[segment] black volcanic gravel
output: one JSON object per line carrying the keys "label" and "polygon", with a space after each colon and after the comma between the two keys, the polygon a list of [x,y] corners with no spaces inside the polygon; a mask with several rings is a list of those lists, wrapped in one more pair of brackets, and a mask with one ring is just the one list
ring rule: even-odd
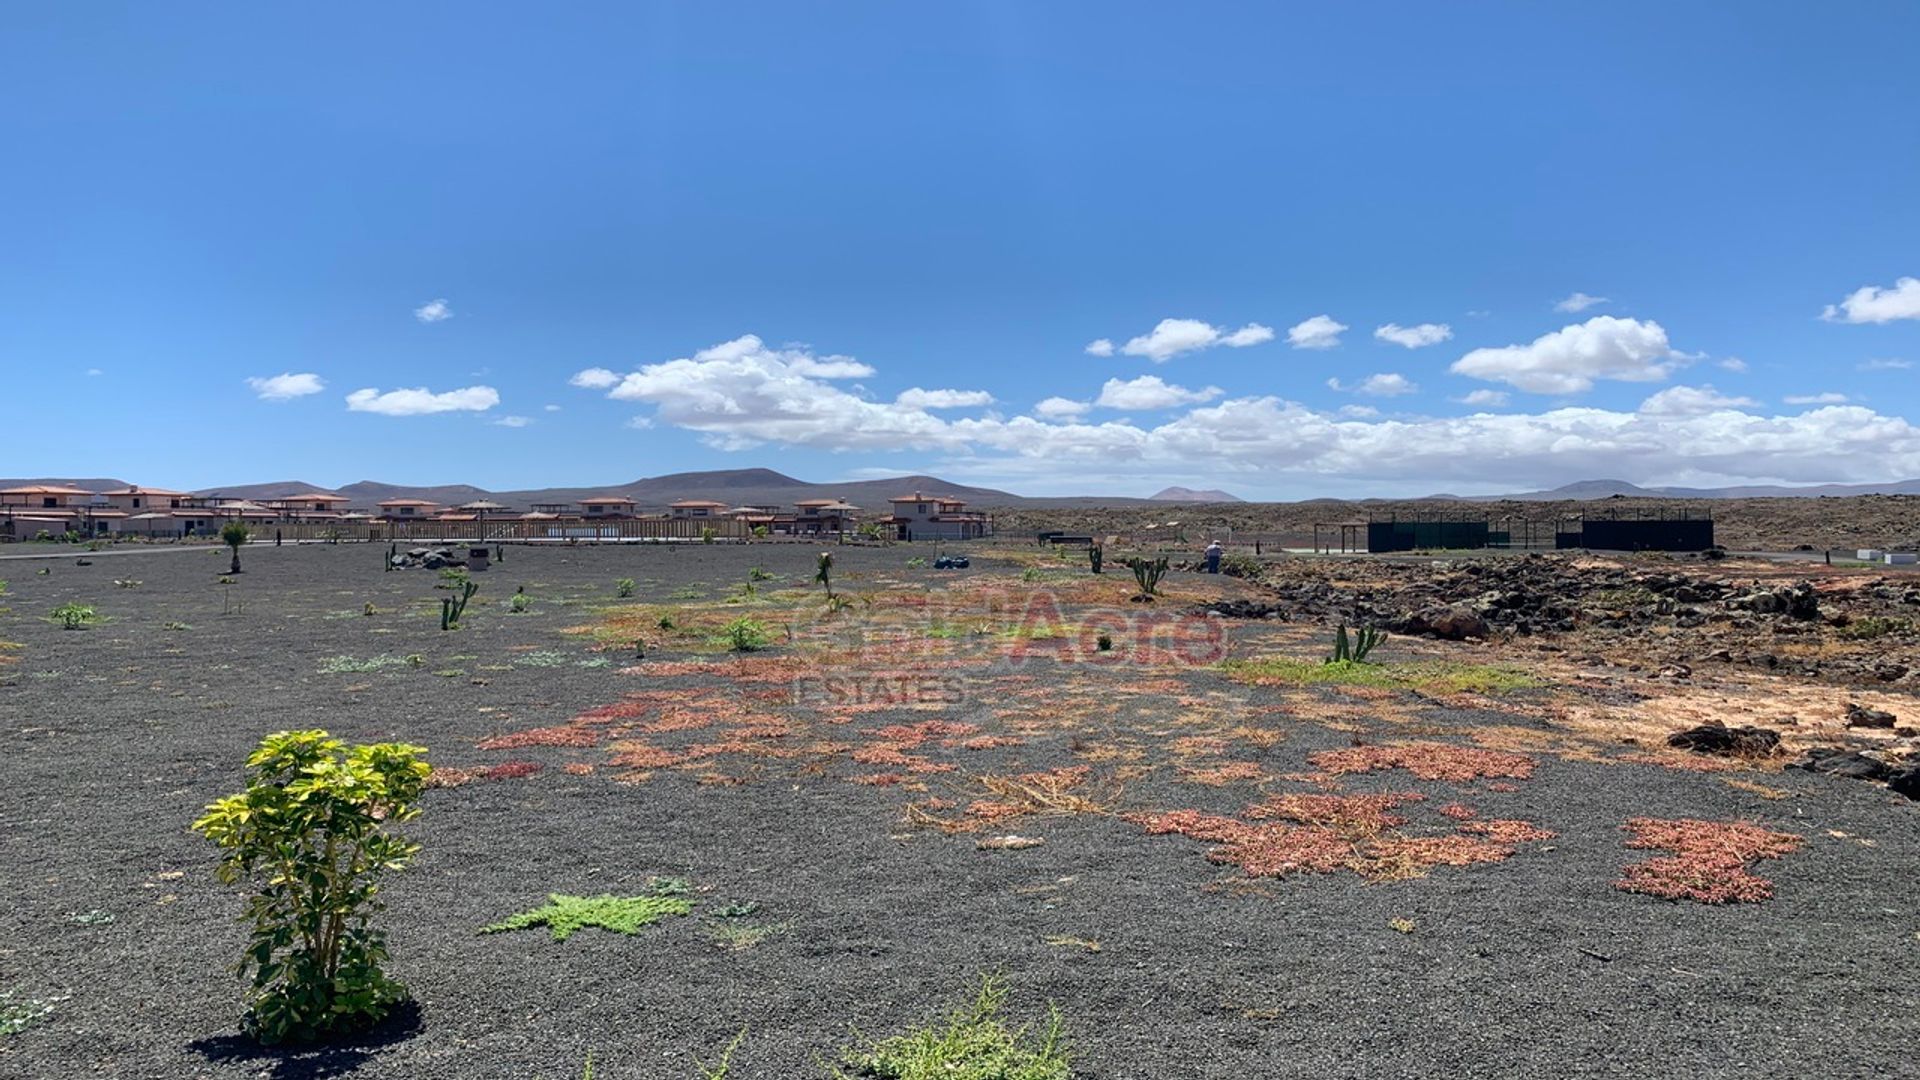
{"label": "black volcanic gravel", "polygon": [[[1870,785],[1792,772],[1764,778],[1795,797],[1770,802],[1702,775],[1546,759],[1513,793],[1471,792],[1487,816],[1526,818],[1560,834],[1501,863],[1378,885],[1347,874],[1245,883],[1204,857],[1205,845],[1100,817],[1018,819],[1007,830],[1046,838],[1031,851],[976,851],[973,837],[905,827],[901,793],[768,765],[754,783],[712,788],[671,769],[638,786],[560,770],[430,792],[410,833],[426,846],[412,869],[389,882],[392,969],[419,997],[417,1028],[322,1051],[265,1053],[237,1038],[241,893],[213,881],[214,850],[186,828],[207,801],[238,788],[243,756],[265,731],[316,725],[350,740],[397,738],[427,745],[445,765],[498,761],[472,744],[500,731],[558,723],[637,688],[614,667],[511,665],[517,647],[587,658],[588,639],[562,636],[629,575],[656,601],[699,581],[716,597],[762,564],[790,586],[808,581],[815,549],[802,545],[507,549],[460,632],[437,631],[432,572],[380,573],[378,548],[250,548],[225,616],[224,555],[165,551],[93,560],[1,561],[0,638],[22,644],[0,673],[0,889],[0,989],[56,1002],[52,1015],[0,1043],[0,1077],[576,1078],[591,1051],[596,1078],[688,1078],[744,1027],[734,1078],[809,1077],[853,1029],[885,1035],[945,1008],[984,970],[1009,974],[1017,1019],[1061,1004],[1081,1077],[1920,1077],[1920,807]],[[1778,886],[1770,903],[1719,907],[1664,902],[1609,887],[1629,861],[1619,824],[1639,816],[1749,819],[1808,837],[1803,850],[1757,868]],[[705,910],[626,938],[590,929],[561,944],[538,932],[478,937],[476,928],[560,892],[637,891],[653,874],[689,877]],[[1174,783],[1165,770],[1128,787],[1126,805],[1235,812],[1253,792]],[[1347,745],[1347,734],[1297,722],[1259,759],[1274,772],[1304,771],[1308,752]],[[711,911],[732,901],[759,905],[750,921],[791,927],[739,952],[710,941]],[[926,551],[843,547],[835,569],[847,590]],[[1460,791],[1392,773],[1352,778],[1352,790],[1424,790],[1423,815]],[[61,631],[40,617],[68,599],[95,604],[110,620],[84,633]],[[321,673],[324,657],[415,654],[424,663],[360,674]],[[1037,770],[1077,763],[1066,742],[1039,741],[995,760]],[[504,600],[522,582],[536,599],[532,615],[507,617]],[[567,754],[538,747],[510,755],[558,764]],[[1099,952],[1046,943],[1057,935],[1099,941]],[[1481,718],[1430,709],[1441,728]],[[87,926],[69,916],[98,909],[114,920]],[[454,666],[489,681],[435,675]]]}

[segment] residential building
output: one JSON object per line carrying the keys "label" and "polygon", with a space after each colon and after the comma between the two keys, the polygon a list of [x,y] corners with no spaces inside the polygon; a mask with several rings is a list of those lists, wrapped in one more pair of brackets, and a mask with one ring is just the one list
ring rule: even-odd
{"label": "residential building", "polygon": [[904,540],[961,540],[981,538],[992,535],[992,518],[984,513],[967,511],[965,501],[947,496],[930,496],[916,492],[891,498],[892,516],[882,523],[895,529],[898,538]]}

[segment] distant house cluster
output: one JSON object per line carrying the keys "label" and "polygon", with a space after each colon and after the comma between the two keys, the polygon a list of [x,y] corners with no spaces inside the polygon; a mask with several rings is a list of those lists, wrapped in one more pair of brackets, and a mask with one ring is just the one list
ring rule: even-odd
{"label": "distant house cluster", "polygon": [[676,501],[662,509],[641,507],[633,498],[598,494],[570,503],[535,503],[523,511],[488,499],[449,506],[417,498],[386,498],[369,509],[353,509],[349,497],[329,492],[309,492],[262,499],[229,498],[138,486],[98,492],[61,485],[31,485],[0,490],[0,538],[20,540],[59,535],[185,537],[213,535],[230,519],[261,529],[281,524],[342,527],[415,522],[523,522],[536,528],[545,523],[559,530],[601,522],[654,519],[736,521],[766,535],[813,536],[866,532],[906,541],[978,539],[992,534],[992,518],[951,497],[914,493],[891,498],[887,515],[870,515],[843,499],[807,499],[790,506],[736,505],[701,498]]}

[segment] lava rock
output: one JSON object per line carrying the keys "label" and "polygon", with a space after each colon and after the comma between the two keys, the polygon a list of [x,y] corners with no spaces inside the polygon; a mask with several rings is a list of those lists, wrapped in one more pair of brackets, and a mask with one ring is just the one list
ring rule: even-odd
{"label": "lava rock", "polygon": [[1909,765],[1893,773],[1888,777],[1887,784],[1889,790],[1913,800],[1920,801],[1920,765]]}
{"label": "lava rock", "polygon": [[1666,743],[1671,747],[1698,753],[1726,756],[1769,756],[1777,751],[1780,741],[1780,733],[1775,730],[1753,726],[1730,728],[1720,724],[1705,724],[1670,735]]}
{"label": "lava rock", "polygon": [[1892,729],[1896,723],[1896,717],[1890,712],[1865,707],[1850,701],[1846,707],[1846,726],[1853,728]]}
{"label": "lava rock", "polygon": [[1885,780],[1891,773],[1890,767],[1884,762],[1857,752],[1833,747],[1815,747],[1808,750],[1805,758],[1788,767],[1823,774],[1872,781]]}
{"label": "lava rock", "polygon": [[1442,606],[1428,609],[1408,616],[1399,623],[1400,632],[1410,634],[1430,634],[1446,640],[1462,640],[1487,637],[1491,630],[1486,619],[1470,608],[1459,606]]}

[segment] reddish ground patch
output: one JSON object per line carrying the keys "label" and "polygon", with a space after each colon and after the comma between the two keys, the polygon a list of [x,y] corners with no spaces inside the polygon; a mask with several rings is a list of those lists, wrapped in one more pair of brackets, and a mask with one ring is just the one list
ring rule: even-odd
{"label": "reddish ground patch", "polygon": [[1666,898],[1712,904],[1761,902],[1773,896],[1773,882],[1752,872],[1748,865],[1763,859],[1777,859],[1801,847],[1804,838],[1794,834],[1772,832],[1749,823],[1635,818],[1622,827],[1632,835],[1628,848],[1668,850],[1674,854],[1629,865],[1614,885],[1618,889]]}
{"label": "reddish ground patch", "polygon": [[1536,764],[1534,759],[1521,754],[1436,743],[1409,743],[1389,746],[1366,746],[1320,752],[1309,755],[1309,762],[1326,773],[1345,774],[1402,768],[1421,779],[1459,782],[1498,777],[1525,779],[1531,776]]}
{"label": "reddish ground patch", "polygon": [[483,750],[500,750],[544,746],[573,747],[592,747],[598,745],[601,737],[599,732],[589,727],[568,725],[560,725],[512,732],[482,741],[477,746]]}

